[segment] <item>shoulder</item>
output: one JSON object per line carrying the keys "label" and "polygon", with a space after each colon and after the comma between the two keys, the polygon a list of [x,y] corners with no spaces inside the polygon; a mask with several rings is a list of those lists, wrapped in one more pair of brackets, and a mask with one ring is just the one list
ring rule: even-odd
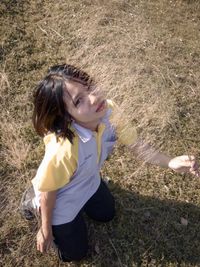
{"label": "shoulder", "polygon": [[[126,145],[129,145],[135,143],[137,139],[137,133],[135,125],[132,125],[131,121],[130,123],[129,121],[121,108],[115,102],[111,100],[107,100],[109,116],[109,119],[112,125],[116,128],[116,132],[118,137],[118,140],[122,143]],[[110,113],[109,111],[110,109]]]}
{"label": "shoulder", "polygon": [[108,109],[112,109],[110,110],[115,111],[119,109],[118,105],[112,100],[111,99],[107,99],[107,101]]}
{"label": "shoulder", "polygon": [[[110,123],[113,124],[113,123],[117,118],[117,121],[120,113],[121,115],[119,107],[113,100],[109,99],[106,100],[107,104],[107,111],[104,117],[103,122],[107,121],[108,119]],[[116,119],[116,115],[118,116]]]}
{"label": "shoulder", "polygon": [[57,157],[58,159],[60,158],[61,159],[64,157],[68,157],[69,159],[73,157],[73,158],[77,158],[78,148],[78,139],[76,134],[74,138],[72,144],[67,138],[57,137],[56,136],[54,133],[49,133],[51,134],[46,135],[43,140],[45,145],[45,154],[49,155],[53,158]]}
{"label": "shoulder", "polygon": [[112,100],[109,99],[105,100],[107,101],[108,108],[111,108],[112,110],[114,103]]}
{"label": "shoulder", "polygon": [[32,181],[33,183],[39,191],[49,191],[56,190],[62,187],[68,183],[73,175],[77,167],[78,153],[78,141],[76,137],[74,139],[72,144],[68,139],[60,138],[56,138],[56,134],[49,134],[44,137],[45,149],[45,154],[43,159],[38,169],[37,173],[35,177]]}
{"label": "shoulder", "polygon": [[114,101],[110,100],[111,99],[106,99],[107,105],[107,111],[103,119],[103,123],[104,122],[108,120],[110,120],[110,119],[115,112],[116,112],[117,106]]}

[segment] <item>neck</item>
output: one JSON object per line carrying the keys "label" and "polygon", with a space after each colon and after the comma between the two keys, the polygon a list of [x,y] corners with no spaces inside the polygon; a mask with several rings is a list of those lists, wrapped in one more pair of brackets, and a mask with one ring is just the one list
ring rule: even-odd
{"label": "neck", "polygon": [[87,123],[76,121],[76,123],[83,127],[88,129],[92,131],[97,131],[98,127],[98,126],[100,122],[89,122]]}

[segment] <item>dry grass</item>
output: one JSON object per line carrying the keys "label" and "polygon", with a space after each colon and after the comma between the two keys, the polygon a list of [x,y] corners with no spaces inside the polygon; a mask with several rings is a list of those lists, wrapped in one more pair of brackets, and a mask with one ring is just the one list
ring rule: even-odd
{"label": "dry grass", "polygon": [[36,252],[35,245],[36,222],[29,224],[21,219],[18,213],[18,206],[22,192],[30,182],[42,157],[43,147],[41,140],[36,136],[31,124],[32,105],[30,96],[35,83],[41,79],[48,67],[56,63],[66,62],[80,66],[93,75],[108,95],[118,103],[137,128],[140,135],[157,147],[173,155],[192,153],[199,157],[200,153],[199,117],[200,51],[199,43],[200,39],[200,5],[198,0],[176,0],[172,1],[162,0],[132,0],[56,1],[20,1],[4,0],[0,2],[1,42],[0,55],[1,60],[0,81],[1,125],[0,129],[1,183],[0,192],[1,206],[0,224],[1,228],[0,239],[0,266],[79,266],[83,267],[96,266],[168,266],[200,266],[200,236],[199,232],[200,220],[200,191],[199,180],[186,175],[182,176],[137,162],[125,147],[118,145],[110,160],[106,162],[102,172],[112,180],[110,187],[116,199],[117,207],[117,216],[111,223],[104,225],[88,221],[91,248],[89,257],[79,264],[72,263],[66,264],[59,263],[54,252],[44,256]]}

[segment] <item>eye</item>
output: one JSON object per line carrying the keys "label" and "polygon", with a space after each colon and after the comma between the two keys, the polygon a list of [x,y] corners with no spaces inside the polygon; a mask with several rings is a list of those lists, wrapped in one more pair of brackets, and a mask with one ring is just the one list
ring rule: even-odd
{"label": "eye", "polygon": [[77,107],[80,105],[82,98],[78,98],[75,102],[74,104],[76,108]]}
{"label": "eye", "polygon": [[76,107],[80,104],[80,99],[77,99],[74,104]]}

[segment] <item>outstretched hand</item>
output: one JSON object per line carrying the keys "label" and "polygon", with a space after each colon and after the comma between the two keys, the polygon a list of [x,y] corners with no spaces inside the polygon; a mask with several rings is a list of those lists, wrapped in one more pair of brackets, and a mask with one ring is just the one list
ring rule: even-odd
{"label": "outstretched hand", "polygon": [[173,170],[177,172],[185,173],[190,173],[198,177],[200,176],[199,171],[199,167],[197,162],[194,156],[183,155],[174,158],[169,161],[168,166]]}

